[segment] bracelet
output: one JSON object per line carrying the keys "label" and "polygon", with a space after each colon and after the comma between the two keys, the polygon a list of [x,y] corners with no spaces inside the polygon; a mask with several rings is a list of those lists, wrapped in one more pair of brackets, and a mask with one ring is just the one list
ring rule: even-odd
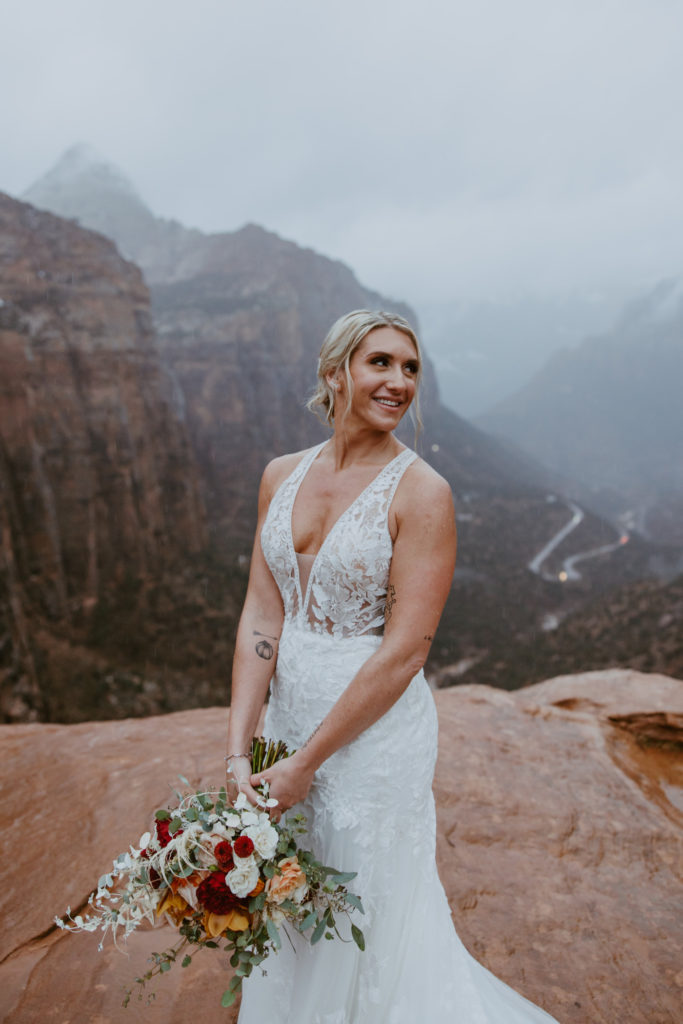
{"label": "bracelet", "polygon": [[228,764],[232,759],[245,757],[251,759],[251,753],[234,753],[228,755],[223,758]]}

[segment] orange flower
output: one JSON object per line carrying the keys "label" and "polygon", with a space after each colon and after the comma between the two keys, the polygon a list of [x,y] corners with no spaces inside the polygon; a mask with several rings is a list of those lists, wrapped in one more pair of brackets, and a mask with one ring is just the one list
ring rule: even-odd
{"label": "orange flower", "polygon": [[184,918],[191,914],[191,909],[183,897],[177,893],[173,893],[169,888],[156,908],[156,916],[158,917],[166,912],[177,927]]}
{"label": "orange flower", "polygon": [[203,880],[204,873],[194,872],[191,875],[185,878],[177,877],[173,877],[171,881],[170,886],[174,893],[178,891],[182,887],[189,884],[195,887]]}
{"label": "orange flower", "polygon": [[248,894],[248,898],[255,897],[263,891],[264,887],[264,883],[262,878],[259,878],[256,885],[252,891]]}
{"label": "orange flower", "polygon": [[203,925],[208,937],[215,938],[223,934],[227,927],[234,931],[244,931],[249,927],[250,919],[246,913],[239,909],[235,909],[224,915],[215,914],[205,911],[203,919]]}
{"label": "orange flower", "polygon": [[280,874],[275,874],[267,883],[267,890],[270,901],[280,905],[287,898],[296,900],[302,898],[307,886],[306,876],[299,864],[297,856],[282,859],[279,864]]}

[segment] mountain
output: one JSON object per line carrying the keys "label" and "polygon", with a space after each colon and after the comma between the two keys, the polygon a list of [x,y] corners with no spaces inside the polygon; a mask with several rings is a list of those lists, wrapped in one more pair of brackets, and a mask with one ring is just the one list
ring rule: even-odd
{"label": "mountain", "polygon": [[[140,266],[150,287],[160,354],[181,395],[194,452],[202,467],[203,495],[214,536],[226,529],[245,544],[253,531],[256,489],[264,462],[276,455],[316,443],[325,433],[302,405],[313,385],[319,346],[332,321],[352,308],[388,308],[416,321],[411,309],[362,286],[346,265],[299,246],[252,224],[237,231],[209,235],[175,226],[175,248],[171,254],[167,245],[171,222],[154,217],[122,174],[86,147],[74,147],[24,196],[60,215],[76,216],[82,225],[109,235],[124,254]],[[426,430],[421,446],[432,464],[452,482],[456,492],[497,490],[501,487],[532,489],[534,502],[545,481],[543,471],[503,447],[441,404],[433,365],[426,359],[423,401]]]}
{"label": "mountain", "polygon": [[201,232],[186,228],[175,221],[159,218],[152,214],[129,179],[114,165],[103,158],[90,146],[78,144],[68,149],[50,170],[33,184],[21,197],[24,201],[68,219],[75,219],[82,225],[115,240],[122,255],[140,266],[145,266],[146,280],[166,279],[180,263],[181,256],[192,246],[192,242],[203,237]]}
{"label": "mountain", "polygon": [[[0,194],[0,527],[2,534],[0,572],[2,645],[0,651],[0,710],[5,719],[99,717],[135,706],[134,690],[147,707],[144,678],[116,674],[134,651],[155,662],[154,645],[164,649],[169,637],[181,638],[189,655],[195,644],[206,644],[206,628],[197,626],[195,613],[175,614],[183,597],[192,608],[202,587],[191,578],[207,540],[206,516],[200,493],[200,482],[176,390],[156,348],[147,288],[137,267],[123,260],[110,240]],[[174,684],[162,675],[147,693],[156,707],[174,705]],[[119,665],[105,655],[115,645]]]}
{"label": "mountain", "polygon": [[[250,553],[260,472],[269,457],[323,440],[327,432],[303,406],[313,382],[320,342],[332,321],[352,307],[389,308],[414,318],[409,308],[364,287],[346,266],[253,225],[211,236],[155,218],[120,172],[83,149],[70,153],[28,193],[79,217],[80,225],[3,198],[5,259],[0,265],[6,415],[0,427],[7,460],[5,521],[12,524],[2,577],[5,623],[13,641],[0,651],[0,685],[4,718],[67,721],[146,714],[223,702]],[[462,542],[455,585],[430,657],[429,672],[496,651],[500,686],[516,673],[504,658],[513,641],[534,633],[543,617],[558,602],[558,585],[528,570],[528,563],[572,514],[561,502],[548,503],[543,470],[442,406],[435,371],[427,356],[423,400],[425,427],[418,449],[452,483]],[[646,545],[635,543],[586,567],[580,582],[559,588],[568,609],[619,583],[645,575],[653,551]],[[614,528],[591,516],[563,543],[563,557],[614,538]],[[105,225],[124,254],[139,261],[151,292],[137,269],[98,230]],[[175,258],[168,257],[169,231],[175,240]],[[52,361],[37,362],[35,352],[46,350]],[[37,457],[34,434],[46,455]]]}
{"label": "mountain", "polygon": [[683,575],[671,580],[645,579],[626,583],[598,597],[566,610],[558,600],[552,628],[540,626],[522,636],[504,639],[505,647],[491,642],[486,656],[452,672],[448,667],[441,670],[437,679],[440,686],[472,683],[501,686],[513,690],[536,683],[557,672],[578,672],[619,667],[683,678]]}
{"label": "mountain", "polygon": [[631,523],[656,539],[683,544],[683,469],[683,403],[680,396],[683,377],[683,282],[667,279],[636,302],[629,305],[610,333],[585,340],[577,349],[556,353],[524,387],[475,420],[479,427],[515,443],[557,473],[584,483],[586,493],[594,505],[614,513],[630,514]]}
{"label": "mountain", "polygon": [[595,292],[561,295],[522,295],[475,300],[425,304],[421,309],[422,326],[439,373],[441,397],[445,404],[469,419],[485,413],[497,403],[523,386],[546,362],[550,353],[579,344],[583,338],[608,329],[623,305],[622,293]]}

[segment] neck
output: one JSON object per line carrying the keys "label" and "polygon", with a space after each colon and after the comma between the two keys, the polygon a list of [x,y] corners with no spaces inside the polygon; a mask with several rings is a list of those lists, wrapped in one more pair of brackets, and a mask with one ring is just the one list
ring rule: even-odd
{"label": "neck", "polygon": [[397,455],[403,446],[397,440],[392,433],[381,431],[357,430],[336,427],[330,443],[330,451],[334,460],[336,470],[340,470],[352,465],[372,464],[381,465]]}

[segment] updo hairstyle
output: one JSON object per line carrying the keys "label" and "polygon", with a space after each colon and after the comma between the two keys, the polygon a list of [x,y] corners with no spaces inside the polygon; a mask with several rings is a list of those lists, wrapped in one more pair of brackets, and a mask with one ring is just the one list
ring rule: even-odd
{"label": "updo hairstyle", "polygon": [[351,358],[363,340],[372,330],[382,327],[391,327],[404,333],[414,345],[418,361],[418,371],[416,379],[416,397],[409,414],[418,432],[422,427],[419,404],[419,387],[422,371],[422,356],[420,344],[415,332],[407,320],[397,314],[380,311],[356,310],[344,315],[333,324],[323,342],[317,366],[317,387],[307,403],[307,408],[312,411],[325,423],[332,426],[335,420],[335,404],[336,392],[327,380],[327,376],[339,376],[342,372],[346,383],[347,405],[348,410],[353,392],[353,383],[349,368]]}

